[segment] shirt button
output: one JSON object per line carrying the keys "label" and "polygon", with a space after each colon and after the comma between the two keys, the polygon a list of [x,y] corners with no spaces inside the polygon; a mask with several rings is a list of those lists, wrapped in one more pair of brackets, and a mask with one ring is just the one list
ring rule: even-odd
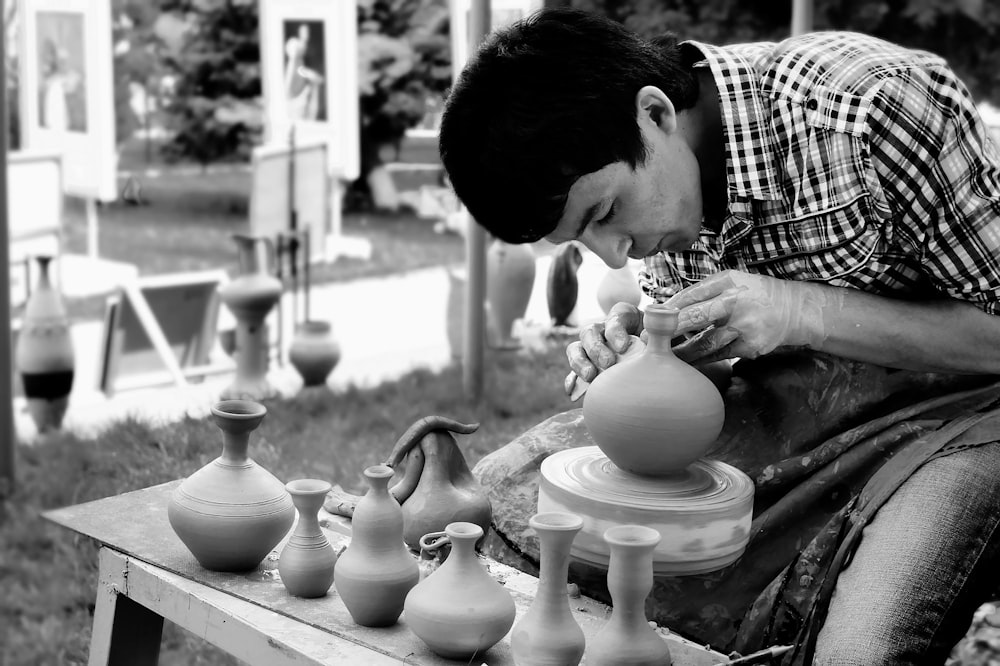
{"label": "shirt button", "polygon": [[816,110],[818,107],[818,103],[816,99],[812,98],[806,102],[806,108],[809,110]]}

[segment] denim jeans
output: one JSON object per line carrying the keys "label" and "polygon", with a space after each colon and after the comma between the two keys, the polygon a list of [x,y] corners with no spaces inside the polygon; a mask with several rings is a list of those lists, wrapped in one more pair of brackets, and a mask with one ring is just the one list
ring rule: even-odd
{"label": "denim jeans", "polygon": [[912,664],[943,664],[953,646],[968,629],[974,610],[996,590],[1000,577],[1000,443],[989,443],[931,460],[915,472],[880,509],[866,528],[850,565],[841,571],[823,628],[819,633],[814,662],[819,665],[868,666]]}

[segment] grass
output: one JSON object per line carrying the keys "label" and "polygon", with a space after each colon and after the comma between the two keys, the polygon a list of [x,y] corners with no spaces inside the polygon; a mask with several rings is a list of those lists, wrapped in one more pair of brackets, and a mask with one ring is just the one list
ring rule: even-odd
{"label": "grass", "polygon": [[[51,664],[69,665],[86,663],[97,579],[95,543],[40,520],[40,511],[117,494],[186,476],[219,455],[221,438],[217,428],[206,420],[188,420],[156,429],[135,421],[118,422],[93,441],[60,432],[35,445],[17,447],[18,484],[0,522],[0,585],[3,591],[0,607],[0,663],[8,665]],[[364,487],[361,472],[368,465],[383,460],[398,437],[414,420],[433,413],[481,423],[480,431],[458,439],[470,465],[542,420],[570,407],[561,390],[565,359],[561,344],[540,352],[487,356],[485,397],[477,404],[469,403],[462,390],[460,369],[454,365],[438,373],[418,371],[370,390],[350,389],[335,394],[327,389],[308,390],[295,398],[268,403],[269,413],[251,443],[251,457],[282,479],[321,477],[360,493]],[[238,663],[208,644],[170,624],[164,631],[161,664],[233,664]]]}

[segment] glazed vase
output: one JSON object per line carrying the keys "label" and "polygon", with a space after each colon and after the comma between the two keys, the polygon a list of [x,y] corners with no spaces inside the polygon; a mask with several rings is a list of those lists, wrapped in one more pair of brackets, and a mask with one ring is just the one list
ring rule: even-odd
{"label": "glazed vase", "polygon": [[567,590],[567,582],[570,551],[574,539],[583,526],[583,519],[576,514],[561,512],[548,512],[534,515],[529,520],[529,525],[536,533],[539,541],[540,563],[537,591],[528,612],[516,623],[511,634],[511,649],[516,666],[576,666],[582,658],[585,650],[585,635],[571,613]]}
{"label": "glazed vase", "polygon": [[227,400],[216,403],[211,409],[212,419],[222,432],[223,446],[221,455],[185,479],[174,491],[168,504],[168,517],[172,529],[204,568],[215,571],[242,572],[254,569],[286,535],[294,522],[295,509],[284,484],[248,456],[249,437],[266,416],[266,408],[261,404],[244,400]]}
{"label": "glazed vase", "polygon": [[69,318],[61,295],[53,286],[50,277],[50,256],[40,256],[36,258],[39,268],[39,276],[36,286],[28,300],[15,351],[15,363],[21,375],[28,410],[39,432],[46,432],[60,428],[67,409],[74,377],[74,351],[71,338]]}
{"label": "glazed vase", "polygon": [[509,592],[490,576],[476,555],[475,544],[483,535],[482,527],[473,523],[453,522],[442,532],[430,533],[421,539],[421,552],[437,549],[449,542],[452,551],[440,566],[410,591],[406,598],[404,609],[406,625],[435,653],[446,658],[467,661],[482,660],[482,655],[508,633],[515,619],[515,604]]}
{"label": "glazed vase", "polygon": [[677,326],[677,310],[653,303],[645,311],[644,322],[649,340],[643,352],[615,364],[596,377],[585,396],[583,408],[584,422],[594,442],[613,463],[625,471],[644,476],[661,476],[679,472],[706,453],[722,430],[724,417],[723,400],[716,386],[703,374],[673,354],[670,343]]}
{"label": "glazed vase", "polygon": [[524,317],[532,293],[536,269],[534,252],[528,244],[511,244],[495,239],[488,250],[486,260],[486,296],[490,334],[489,343],[492,348],[510,350],[520,348],[521,343],[512,333],[514,322]]}
{"label": "glazed vase", "polygon": [[316,479],[299,479],[287,483],[285,487],[291,498],[298,515],[298,520],[285,546],[280,553],[278,569],[282,583],[291,595],[306,598],[318,598],[326,595],[333,582],[337,555],[319,524],[318,514],[331,487],[329,482]]}
{"label": "glazed vase", "polygon": [[388,483],[393,475],[393,469],[385,465],[374,465],[363,470],[370,489],[359,501],[353,513],[351,540],[346,550],[340,556],[335,566],[334,584],[339,595],[356,623],[363,626],[384,627],[394,625],[401,614],[406,596],[419,580],[419,566],[403,541],[403,515],[399,504],[389,492]]}
{"label": "glazed vase", "polygon": [[639,525],[618,525],[607,530],[604,535],[610,554],[607,578],[608,589],[612,603],[612,613],[606,624],[593,636],[586,650],[587,666],[670,666],[672,659],[666,642],[648,622],[645,612],[645,601],[653,586],[653,551],[661,537],[656,529]]}
{"label": "glazed vase", "polygon": [[627,265],[617,269],[609,269],[599,283],[597,288],[596,297],[599,305],[605,314],[609,313],[612,307],[619,302],[626,302],[638,307],[642,296],[635,272]]}
{"label": "glazed vase", "polygon": [[266,318],[280,299],[283,289],[282,282],[272,275],[269,268],[274,262],[274,246],[269,238],[239,234],[233,234],[239,253],[240,275],[219,288],[220,298],[233,314],[237,322],[234,355],[236,362],[236,375],[233,382],[222,392],[222,399],[245,399],[257,401],[273,398],[278,394],[267,378],[269,363],[269,342]]}
{"label": "glazed vase", "polygon": [[298,324],[289,349],[289,361],[301,376],[305,387],[322,386],[341,358],[341,348],[332,333],[332,326],[328,321],[310,320]]}

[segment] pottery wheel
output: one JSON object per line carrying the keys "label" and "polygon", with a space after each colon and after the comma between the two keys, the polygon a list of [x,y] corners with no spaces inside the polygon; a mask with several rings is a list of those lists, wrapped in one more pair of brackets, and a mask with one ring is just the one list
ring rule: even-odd
{"label": "pottery wheel", "polygon": [[566,449],[549,456],[541,465],[538,511],[566,511],[580,515],[585,525],[573,543],[572,556],[584,562],[606,568],[608,563],[608,549],[602,538],[606,529],[617,524],[635,523],[655,528],[661,533],[661,541],[654,552],[654,572],[663,575],[686,575],[714,571],[733,562],[742,554],[749,537],[754,487],[749,477],[735,467],[716,460],[701,459],[676,474],[657,478],[634,475],[618,468],[595,446]]}

